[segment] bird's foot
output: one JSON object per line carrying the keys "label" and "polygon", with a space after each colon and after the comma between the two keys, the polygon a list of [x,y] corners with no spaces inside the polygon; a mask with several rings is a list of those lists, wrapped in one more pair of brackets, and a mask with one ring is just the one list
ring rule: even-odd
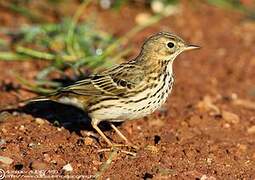
{"label": "bird's foot", "polygon": [[106,148],[98,150],[98,153],[103,152],[111,152],[116,151],[120,153],[125,153],[123,154],[134,156],[135,157],[136,156],[136,152],[131,151],[127,150],[126,150],[119,148],[121,146],[116,147],[118,146],[113,146],[110,148]]}
{"label": "bird's foot", "polygon": [[112,147],[125,147],[129,149],[138,150],[139,150],[139,147],[135,145],[131,144],[133,143],[121,144],[114,144],[116,143],[112,144]]}
{"label": "bird's foot", "polygon": [[134,156],[136,156],[136,151],[139,150],[139,147],[136,146],[131,144],[132,143],[126,144],[118,144],[114,143],[112,144],[111,144],[109,148],[106,148],[98,150],[98,152],[104,152],[115,151],[129,155]]}

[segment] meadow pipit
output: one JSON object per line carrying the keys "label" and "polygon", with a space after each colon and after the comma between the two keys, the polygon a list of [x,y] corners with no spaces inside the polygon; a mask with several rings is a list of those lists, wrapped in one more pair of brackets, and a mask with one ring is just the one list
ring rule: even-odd
{"label": "meadow pipit", "polygon": [[160,32],[148,38],[143,45],[140,54],[133,60],[124,63],[98,74],[93,75],[83,80],[77,82],[72,85],[63,88],[45,98],[32,100],[35,101],[50,100],[66,104],[73,105],[87,112],[91,119],[91,123],[93,127],[108,144],[111,148],[114,145],[105,135],[97,125],[102,121],[108,121],[112,127],[122,139],[129,143],[127,139],[115,126],[112,122],[117,122],[136,119],[143,117],[151,113],[160,107],[166,100],[171,91],[174,80],[173,75],[172,66],[174,59],[183,51],[199,48],[194,45],[189,45],[179,37],[167,32]]}

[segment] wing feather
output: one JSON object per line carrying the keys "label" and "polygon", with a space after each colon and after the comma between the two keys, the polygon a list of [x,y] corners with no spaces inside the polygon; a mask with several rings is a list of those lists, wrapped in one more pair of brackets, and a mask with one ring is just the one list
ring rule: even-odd
{"label": "wing feather", "polygon": [[144,70],[139,66],[135,65],[131,65],[126,63],[113,68],[109,70],[97,75],[93,75],[86,79],[79,81],[72,85],[65,87],[60,90],[62,92],[67,92],[81,95],[90,96],[102,96],[100,95],[109,96],[119,96],[131,91],[143,80],[144,74]]}

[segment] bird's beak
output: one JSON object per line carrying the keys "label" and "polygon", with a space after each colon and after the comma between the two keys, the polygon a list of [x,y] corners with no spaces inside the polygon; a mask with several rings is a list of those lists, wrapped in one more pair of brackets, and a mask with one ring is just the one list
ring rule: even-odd
{"label": "bird's beak", "polygon": [[184,50],[186,51],[191,50],[198,49],[202,47],[195,45],[187,45]]}

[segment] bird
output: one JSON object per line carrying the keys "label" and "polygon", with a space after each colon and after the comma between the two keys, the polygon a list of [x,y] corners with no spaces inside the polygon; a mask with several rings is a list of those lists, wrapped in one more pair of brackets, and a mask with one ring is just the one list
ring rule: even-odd
{"label": "bird", "polygon": [[199,48],[199,46],[187,44],[185,41],[175,34],[167,32],[159,32],[149,37],[145,40],[137,57],[128,61],[112,67],[101,72],[102,73],[93,74],[82,80],[75,82],[69,86],[63,87],[49,95],[48,96],[36,98],[29,101],[29,103],[37,101],[44,101],[48,100],[70,105],[74,106],[81,109],[87,113],[91,119],[91,125],[110,147],[117,146],[118,144],[111,142],[109,139],[98,126],[100,122],[107,121],[115,132],[125,141],[125,144],[131,144],[127,138],[122,134],[114,124],[114,122],[120,122],[138,119],[148,115],[152,113],[159,108],[165,103],[172,89],[174,81],[173,70],[173,63],[177,56],[183,52]]}

